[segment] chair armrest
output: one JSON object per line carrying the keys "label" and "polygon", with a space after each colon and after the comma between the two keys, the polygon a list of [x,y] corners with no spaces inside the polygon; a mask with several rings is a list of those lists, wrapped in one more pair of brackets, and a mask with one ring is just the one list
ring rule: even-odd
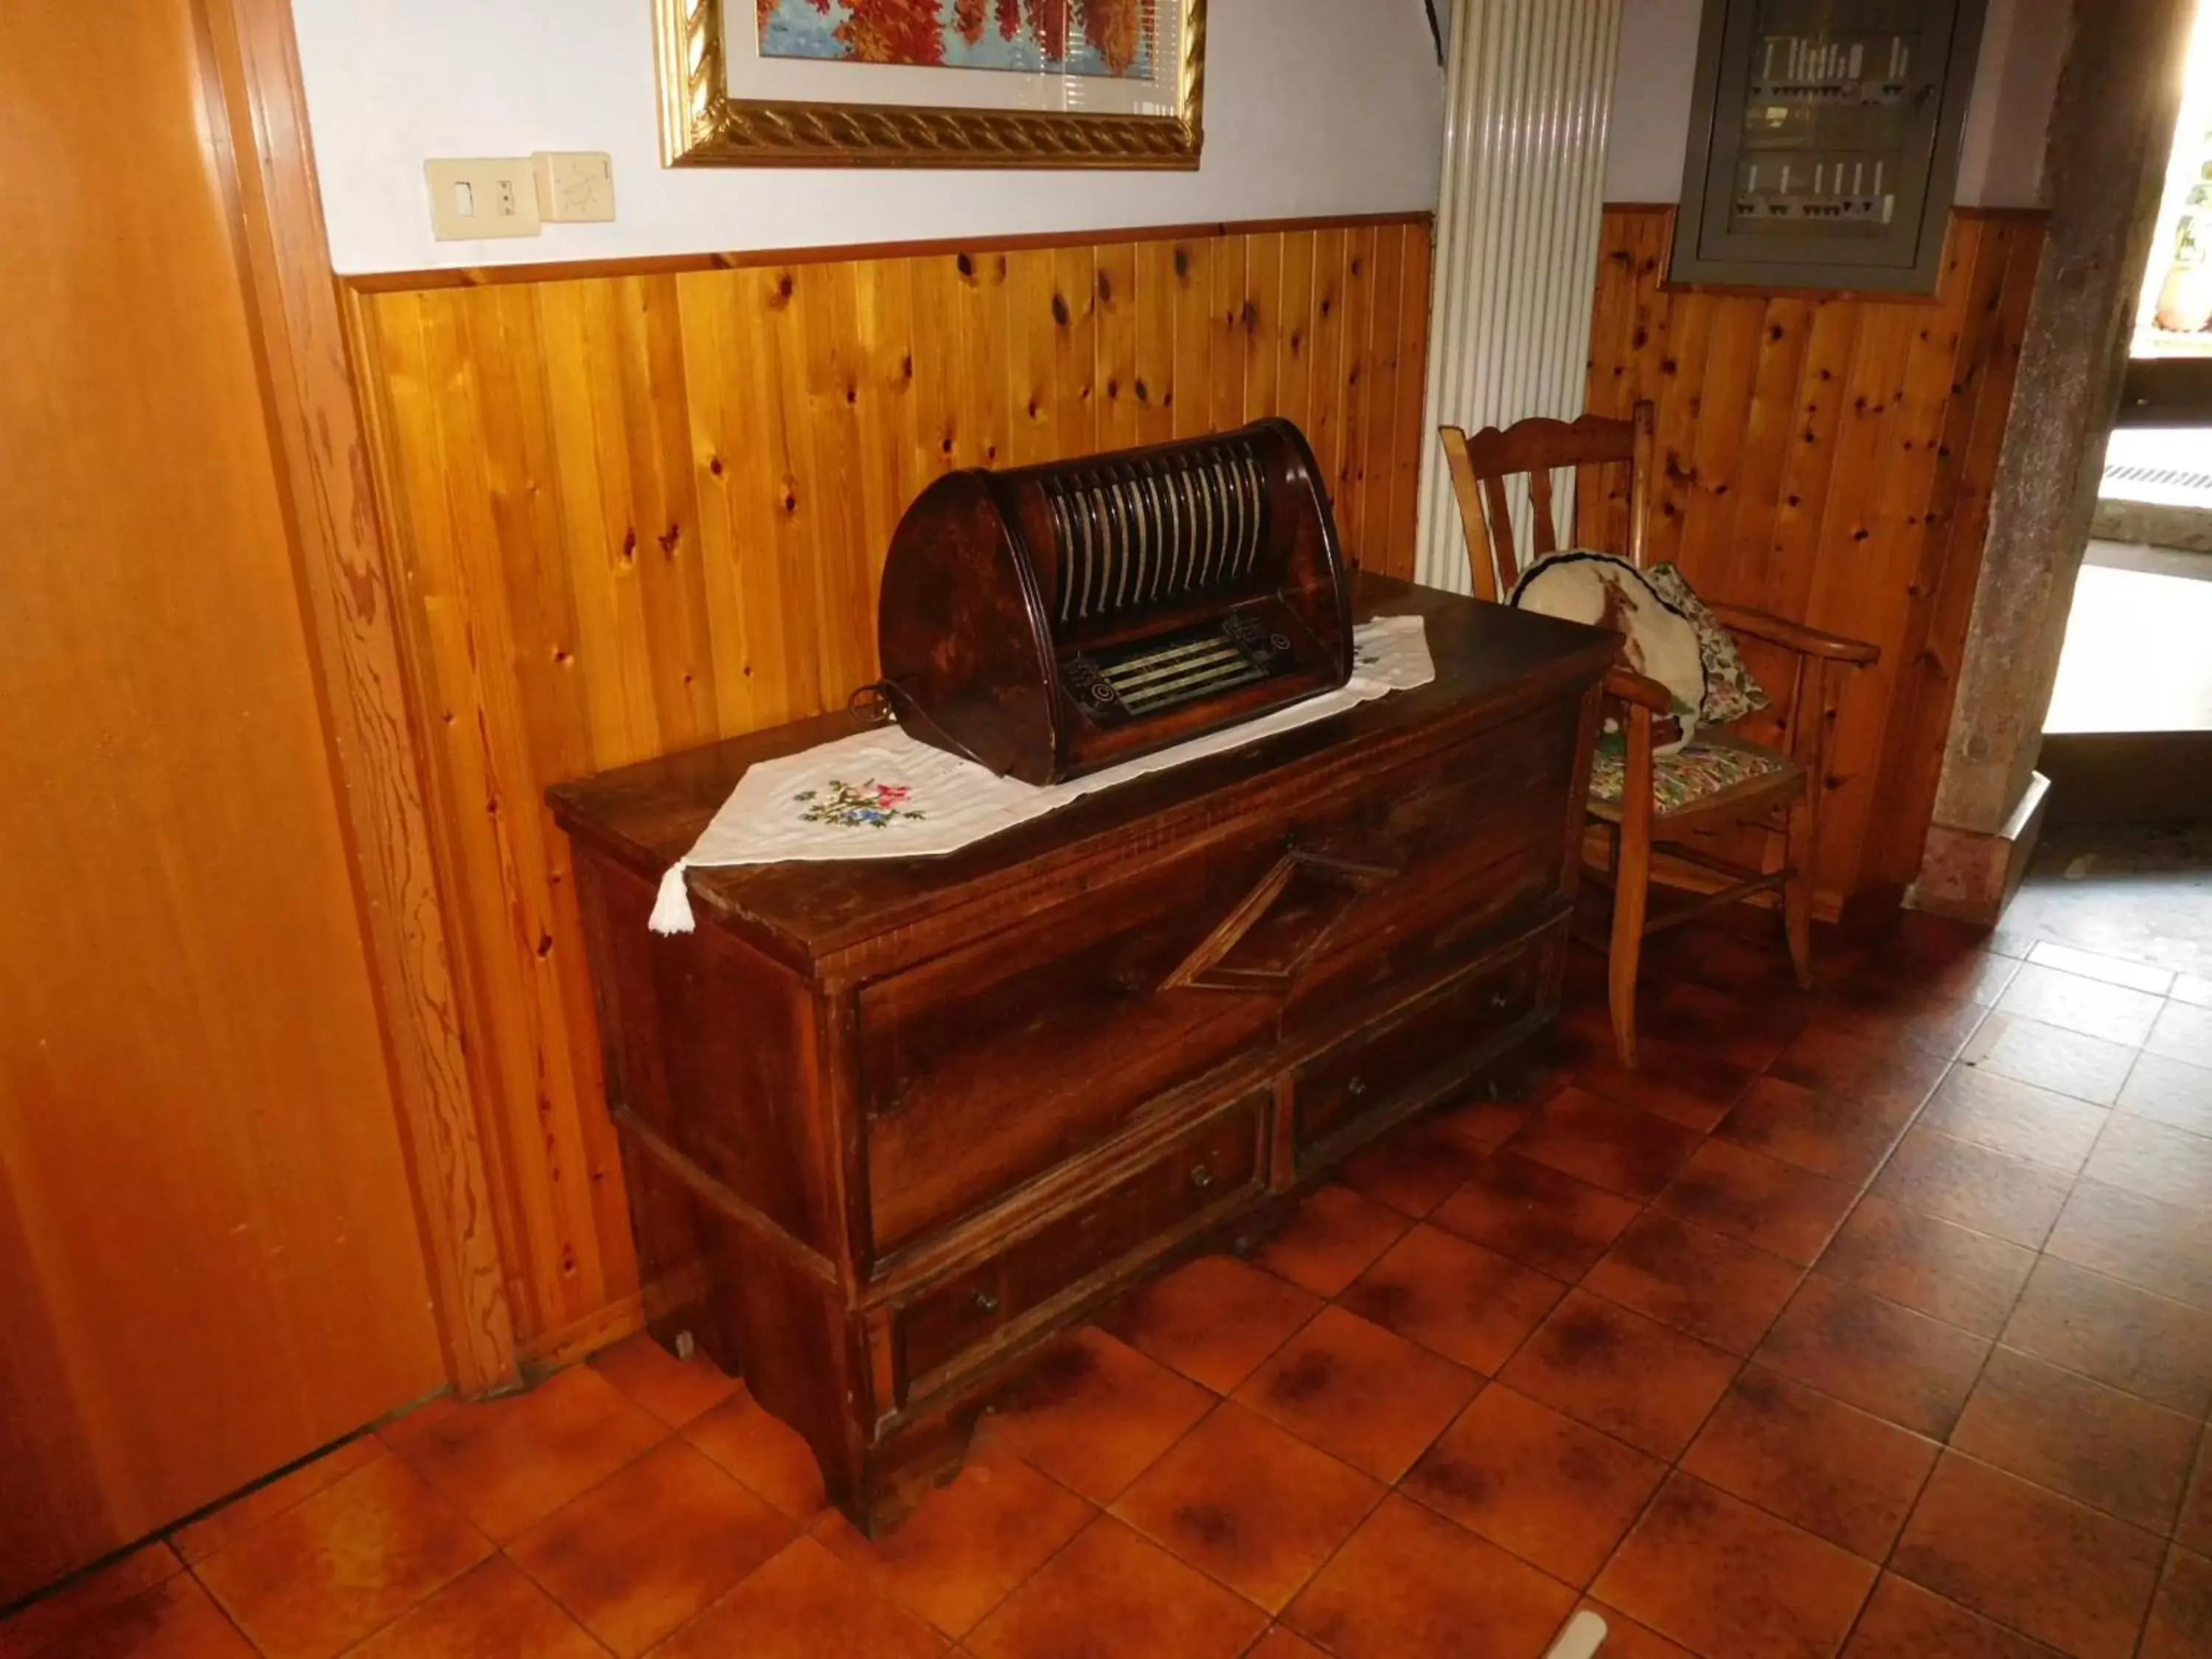
{"label": "chair armrest", "polygon": [[1875,663],[1881,655],[1878,646],[1796,623],[1763,611],[1708,601],[1708,608],[1729,629],[1759,638],[1799,653],[1863,665]]}
{"label": "chair armrest", "polygon": [[1604,695],[1647,708],[1661,718],[1670,716],[1674,709],[1673,694],[1657,680],[1627,669],[1616,666],[1607,672],[1603,683]]}

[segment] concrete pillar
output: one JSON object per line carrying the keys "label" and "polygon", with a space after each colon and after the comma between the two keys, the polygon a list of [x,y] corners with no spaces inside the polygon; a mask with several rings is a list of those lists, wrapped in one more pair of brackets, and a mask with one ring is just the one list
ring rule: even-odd
{"label": "concrete pillar", "polygon": [[2194,0],[2075,0],[2072,40],[2061,71],[2045,160],[2044,194],[2051,211],[1991,503],[1990,525],[1934,816],[1913,899],[1923,908],[1993,922],[2017,881],[2039,822],[2042,787],[2034,769],[2072,596],[2087,540],[2179,106]]}

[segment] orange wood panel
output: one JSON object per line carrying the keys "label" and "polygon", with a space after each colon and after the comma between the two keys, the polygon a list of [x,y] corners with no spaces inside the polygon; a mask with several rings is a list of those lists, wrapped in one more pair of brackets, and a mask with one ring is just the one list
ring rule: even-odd
{"label": "orange wood panel", "polygon": [[1011,372],[1012,439],[1004,465],[1027,465],[1048,460],[1060,453],[1059,395],[1060,328],[1055,317],[1054,250],[1023,250],[1010,256],[1009,292],[1012,307],[1007,327]]}
{"label": "orange wood panel", "polygon": [[1170,398],[1175,438],[1196,436],[1211,430],[1210,405],[1212,392],[1212,357],[1216,331],[1212,319],[1212,270],[1217,246],[1213,238],[1178,240],[1172,249],[1174,351],[1174,382]]}
{"label": "orange wood panel", "polygon": [[896,517],[928,479],[956,465],[1004,465],[1207,430],[1279,411],[1317,438],[1348,550],[1375,568],[1410,571],[1428,296],[1429,228],[1388,222],[1008,246],[708,268],[612,270],[476,286],[362,284],[351,295],[389,521],[410,577],[405,608],[434,763],[437,846],[450,879],[492,1133],[488,1137],[520,1340],[532,1354],[563,1352],[629,1316],[637,1288],[584,985],[566,848],[538,804],[548,783],[837,706],[873,673],[875,574]]}
{"label": "orange wood panel", "polygon": [[1325,481],[1334,488],[1347,414],[1340,375],[1344,361],[1345,312],[1354,234],[1340,228],[1317,232],[1315,241],[1314,273],[1307,343],[1306,420],[1303,423]]}
{"label": "orange wood panel", "polygon": [[[1673,209],[1609,206],[1603,217],[1587,397],[1593,411],[1623,416],[1639,397],[1656,402],[1660,453],[1651,556],[1677,561],[1702,592],[1877,642],[1885,654],[1878,667],[1846,677],[1833,719],[1818,868],[1822,896],[1832,905],[1860,892],[1893,890],[1917,867],[1980,555],[1988,500],[2043,228],[2035,215],[1954,213],[1938,294],[1926,300],[1671,289],[1664,279]],[[1584,518],[1585,538],[1619,545],[1626,504],[1609,496]],[[1761,677],[1779,698],[1789,688],[1771,671]]]}
{"label": "orange wood panel", "polygon": [[1139,443],[1149,444],[1170,441],[1175,431],[1176,331],[1176,325],[1175,248],[1168,242],[1152,240],[1137,245],[1135,392],[1139,407],[1137,427]]}
{"label": "orange wood panel", "polygon": [[1095,381],[1100,402],[1098,441],[1103,449],[1120,449],[1135,447],[1143,441],[1139,383],[1139,319],[1140,315],[1138,252],[1135,244],[1103,244],[1097,249],[1095,285],[1097,327]]}
{"label": "orange wood panel", "polygon": [[445,1378],[345,815],[308,626],[321,601],[301,589],[271,384],[256,349],[257,299],[242,230],[229,102],[253,72],[190,0],[139,0],[102,9],[98,29],[68,0],[30,0],[0,12],[0,145],[24,172],[0,209],[0,301],[12,325],[8,373],[0,380],[0,507],[9,530],[8,604],[0,609],[0,769],[29,792],[0,822],[0,1601],[187,1512],[439,1385]]}
{"label": "orange wood panel", "polygon": [[1209,390],[1206,420],[1201,430],[1231,429],[1245,421],[1247,349],[1245,326],[1249,279],[1248,238],[1220,239],[1213,246],[1209,261],[1212,302],[1208,319]]}
{"label": "orange wood panel", "polygon": [[1248,420],[1280,412],[1279,379],[1282,235],[1265,234],[1249,238],[1246,259],[1247,278],[1240,301],[1239,325],[1243,358],[1243,393],[1240,418]]}
{"label": "orange wood panel", "polygon": [[1434,242],[1428,222],[1407,224],[1399,295],[1395,306],[1397,328],[1398,387],[1389,511],[1383,523],[1389,545],[1370,551],[1375,567],[1409,581],[1415,574],[1419,483],[1421,463],[1427,442],[1425,400]]}
{"label": "orange wood panel", "polygon": [[1400,333],[1395,315],[1401,305],[1406,239],[1402,227],[1379,228],[1376,235],[1369,336],[1369,360],[1364,386],[1365,410],[1361,456],[1358,470],[1360,488],[1358,543],[1371,564],[1383,566],[1390,544],[1389,524],[1392,511],[1400,379]]}
{"label": "orange wood panel", "polygon": [[[1341,298],[1341,323],[1333,403],[1339,416],[1331,428],[1332,441],[1322,463],[1331,479],[1335,513],[1349,552],[1364,553],[1364,468],[1366,464],[1371,361],[1371,316],[1374,296],[1377,228],[1360,227],[1347,232]],[[1395,228],[1385,228],[1380,234],[1395,234]]]}
{"label": "orange wood panel", "polygon": [[1280,309],[1274,412],[1291,420],[1312,436],[1312,334],[1316,243],[1316,233],[1309,230],[1285,233],[1282,239]]}

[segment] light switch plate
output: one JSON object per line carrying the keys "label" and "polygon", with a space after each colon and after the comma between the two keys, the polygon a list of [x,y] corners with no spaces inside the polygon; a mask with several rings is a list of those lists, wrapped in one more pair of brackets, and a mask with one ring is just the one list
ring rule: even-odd
{"label": "light switch plate", "polygon": [[611,156],[600,152],[539,152],[531,157],[540,216],[547,222],[608,222],[616,217]]}
{"label": "light switch plate", "polygon": [[425,161],[434,239],[442,240],[534,236],[540,233],[540,212],[529,157],[506,158],[441,158]]}

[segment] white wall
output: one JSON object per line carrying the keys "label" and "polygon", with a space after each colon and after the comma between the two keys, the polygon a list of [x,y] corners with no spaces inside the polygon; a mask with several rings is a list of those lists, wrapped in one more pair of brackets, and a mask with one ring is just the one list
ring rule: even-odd
{"label": "white wall", "polygon": [[1961,140],[1959,201],[1989,208],[2042,205],[2041,180],[2046,136],[2060,69],[2069,37],[2069,0],[1990,0],[1976,83]]}
{"label": "white wall", "polygon": [[1624,0],[1617,69],[1611,106],[1604,198],[1613,203],[1674,203],[1680,198],[1703,0]]}
{"label": "white wall", "polygon": [[[2069,0],[1989,0],[1974,87],[1962,137],[1957,202],[1964,206],[2014,207],[2039,205],[2044,139],[2069,26]],[[1606,198],[1610,202],[1676,202],[1680,196],[1703,0],[1626,0],[1607,157]]]}
{"label": "white wall", "polygon": [[[1443,88],[1421,0],[1211,0],[1203,167],[1196,173],[915,172],[662,168],[658,162],[653,76],[647,0],[293,0],[333,262],[340,272],[854,243],[1436,208]],[[613,156],[619,218],[612,224],[550,226],[537,239],[442,244],[431,240],[422,165],[426,157],[518,155],[542,149],[605,150]]]}

